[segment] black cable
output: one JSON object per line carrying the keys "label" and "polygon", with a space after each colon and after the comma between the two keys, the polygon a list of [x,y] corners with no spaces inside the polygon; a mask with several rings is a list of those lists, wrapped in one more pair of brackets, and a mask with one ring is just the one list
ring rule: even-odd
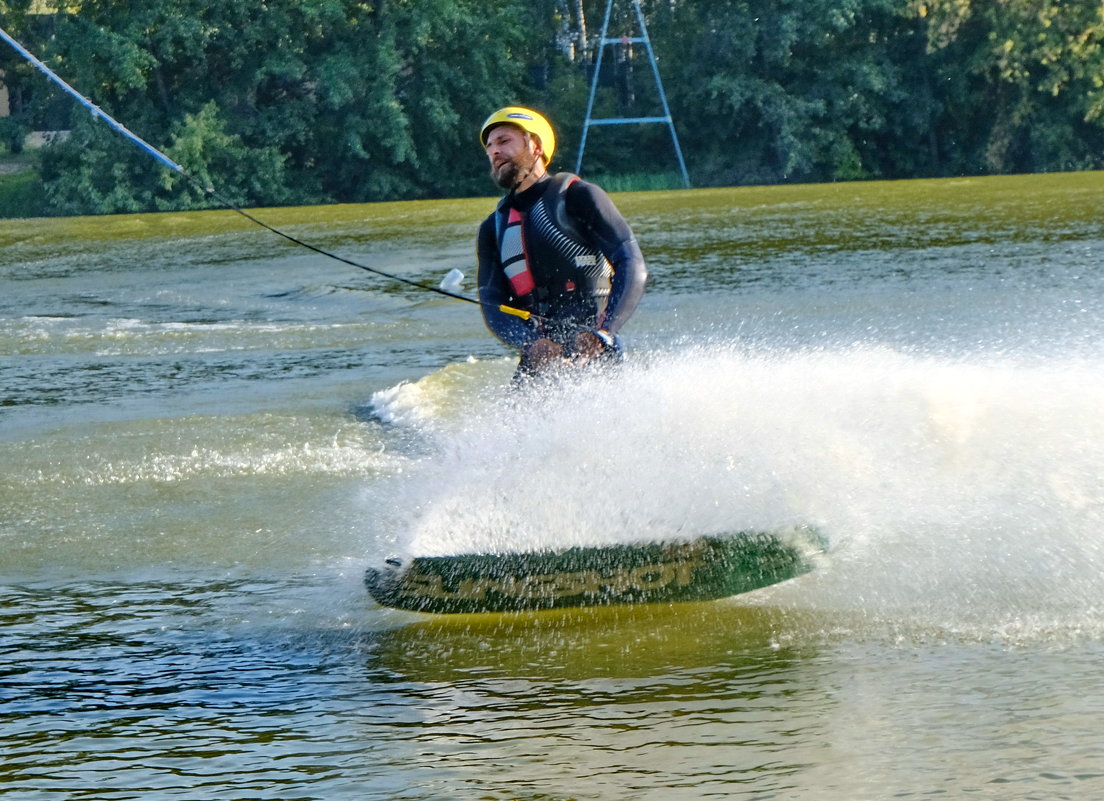
{"label": "black cable", "polygon": [[0,37],[15,49],[20,55],[89,110],[95,119],[102,119],[111,127],[164,166],[178,173],[203,193],[212,197],[226,208],[235,212],[256,224],[300,246],[337,261],[410,286],[483,307],[496,309],[501,312],[526,320],[542,318],[529,312],[508,306],[489,303],[480,299],[475,299],[437,287],[428,285],[368,266],[306,242],[271,225],[244,210],[218,193],[213,187],[204,186],[195,178],[185,172],[184,168],[122,125],[71,86],[0,27]]}

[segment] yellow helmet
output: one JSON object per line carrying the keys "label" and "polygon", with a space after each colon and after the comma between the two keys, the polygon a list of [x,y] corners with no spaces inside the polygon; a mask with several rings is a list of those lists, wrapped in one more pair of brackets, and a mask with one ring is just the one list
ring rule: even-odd
{"label": "yellow helmet", "polygon": [[534,110],[518,106],[507,106],[496,111],[485,121],[481,128],[480,137],[481,144],[485,146],[490,129],[501,124],[512,124],[531,134],[538,136],[542,146],[542,159],[546,165],[550,162],[554,152],[556,143],[555,136],[552,126],[544,116]]}

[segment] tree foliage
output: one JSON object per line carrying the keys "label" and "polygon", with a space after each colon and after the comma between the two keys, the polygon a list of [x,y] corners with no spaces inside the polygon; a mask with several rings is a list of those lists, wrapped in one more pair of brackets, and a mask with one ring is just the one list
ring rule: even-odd
{"label": "tree foliage", "polygon": [[[211,206],[204,184],[242,205],[345,202],[474,194],[491,190],[473,134],[488,111],[507,103],[532,104],[552,116],[561,139],[554,167],[573,168],[606,6],[605,0],[266,0],[79,0],[50,15],[33,14],[31,0],[0,0],[4,26],[109,114],[184,166],[192,181],[165,169],[52,88],[11,51],[0,55],[13,113],[0,124],[0,149],[17,150],[27,129],[67,128],[68,138],[42,151],[41,172],[47,197],[59,214]],[[643,11],[692,179],[698,185],[836,180],[1101,168],[1104,158],[1104,18],[1098,4],[1041,0],[641,0]],[[660,102],[643,46],[621,45],[605,49],[595,108],[597,116],[654,115]],[[664,126],[606,126],[587,141],[587,172],[639,172],[675,168],[670,138]],[[630,0],[615,2],[609,36],[639,34]]]}
{"label": "tree foliage", "polygon": [[[76,14],[58,14],[50,40],[41,43],[51,65],[108,113],[176,160],[193,176],[212,183],[239,202],[252,204],[338,202],[441,195],[472,190],[483,172],[455,172],[453,162],[483,110],[515,94],[522,82],[526,37],[520,24],[507,25],[471,0],[385,0],[374,4],[336,0],[225,0],[215,5],[202,0],[84,0]],[[69,139],[44,153],[43,173],[51,200],[59,210],[123,211],[209,204],[210,200],[178,179],[158,175],[162,168],[139,152],[131,154],[88,120],[85,110],[74,107]],[[527,14],[520,0],[511,7],[520,18]],[[496,5],[500,11],[512,10],[509,2]]]}
{"label": "tree foliage", "polygon": [[962,137],[952,157],[956,169],[972,172],[1020,172],[1099,168],[1104,150],[1104,17],[1100,4],[1062,2],[1058,0],[918,0],[913,7],[927,37],[927,58],[948,85],[943,123]]}

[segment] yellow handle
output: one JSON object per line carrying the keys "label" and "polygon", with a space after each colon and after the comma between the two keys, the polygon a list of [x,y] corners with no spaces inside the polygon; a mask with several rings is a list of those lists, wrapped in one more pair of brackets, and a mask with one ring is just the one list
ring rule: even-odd
{"label": "yellow handle", "polygon": [[531,312],[514,308],[504,305],[500,305],[498,308],[501,312],[518,317],[524,320],[529,320],[531,316]]}

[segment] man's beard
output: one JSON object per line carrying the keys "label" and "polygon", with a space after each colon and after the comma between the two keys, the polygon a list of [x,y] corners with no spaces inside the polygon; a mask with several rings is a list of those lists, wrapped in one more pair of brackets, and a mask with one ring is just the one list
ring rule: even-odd
{"label": "man's beard", "polygon": [[535,165],[536,157],[534,156],[527,167],[522,165],[521,161],[527,154],[520,155],[504,163],[498,167],[491,167],[491,176],[497,185],[505,189],[513,189],[523,182]]}

